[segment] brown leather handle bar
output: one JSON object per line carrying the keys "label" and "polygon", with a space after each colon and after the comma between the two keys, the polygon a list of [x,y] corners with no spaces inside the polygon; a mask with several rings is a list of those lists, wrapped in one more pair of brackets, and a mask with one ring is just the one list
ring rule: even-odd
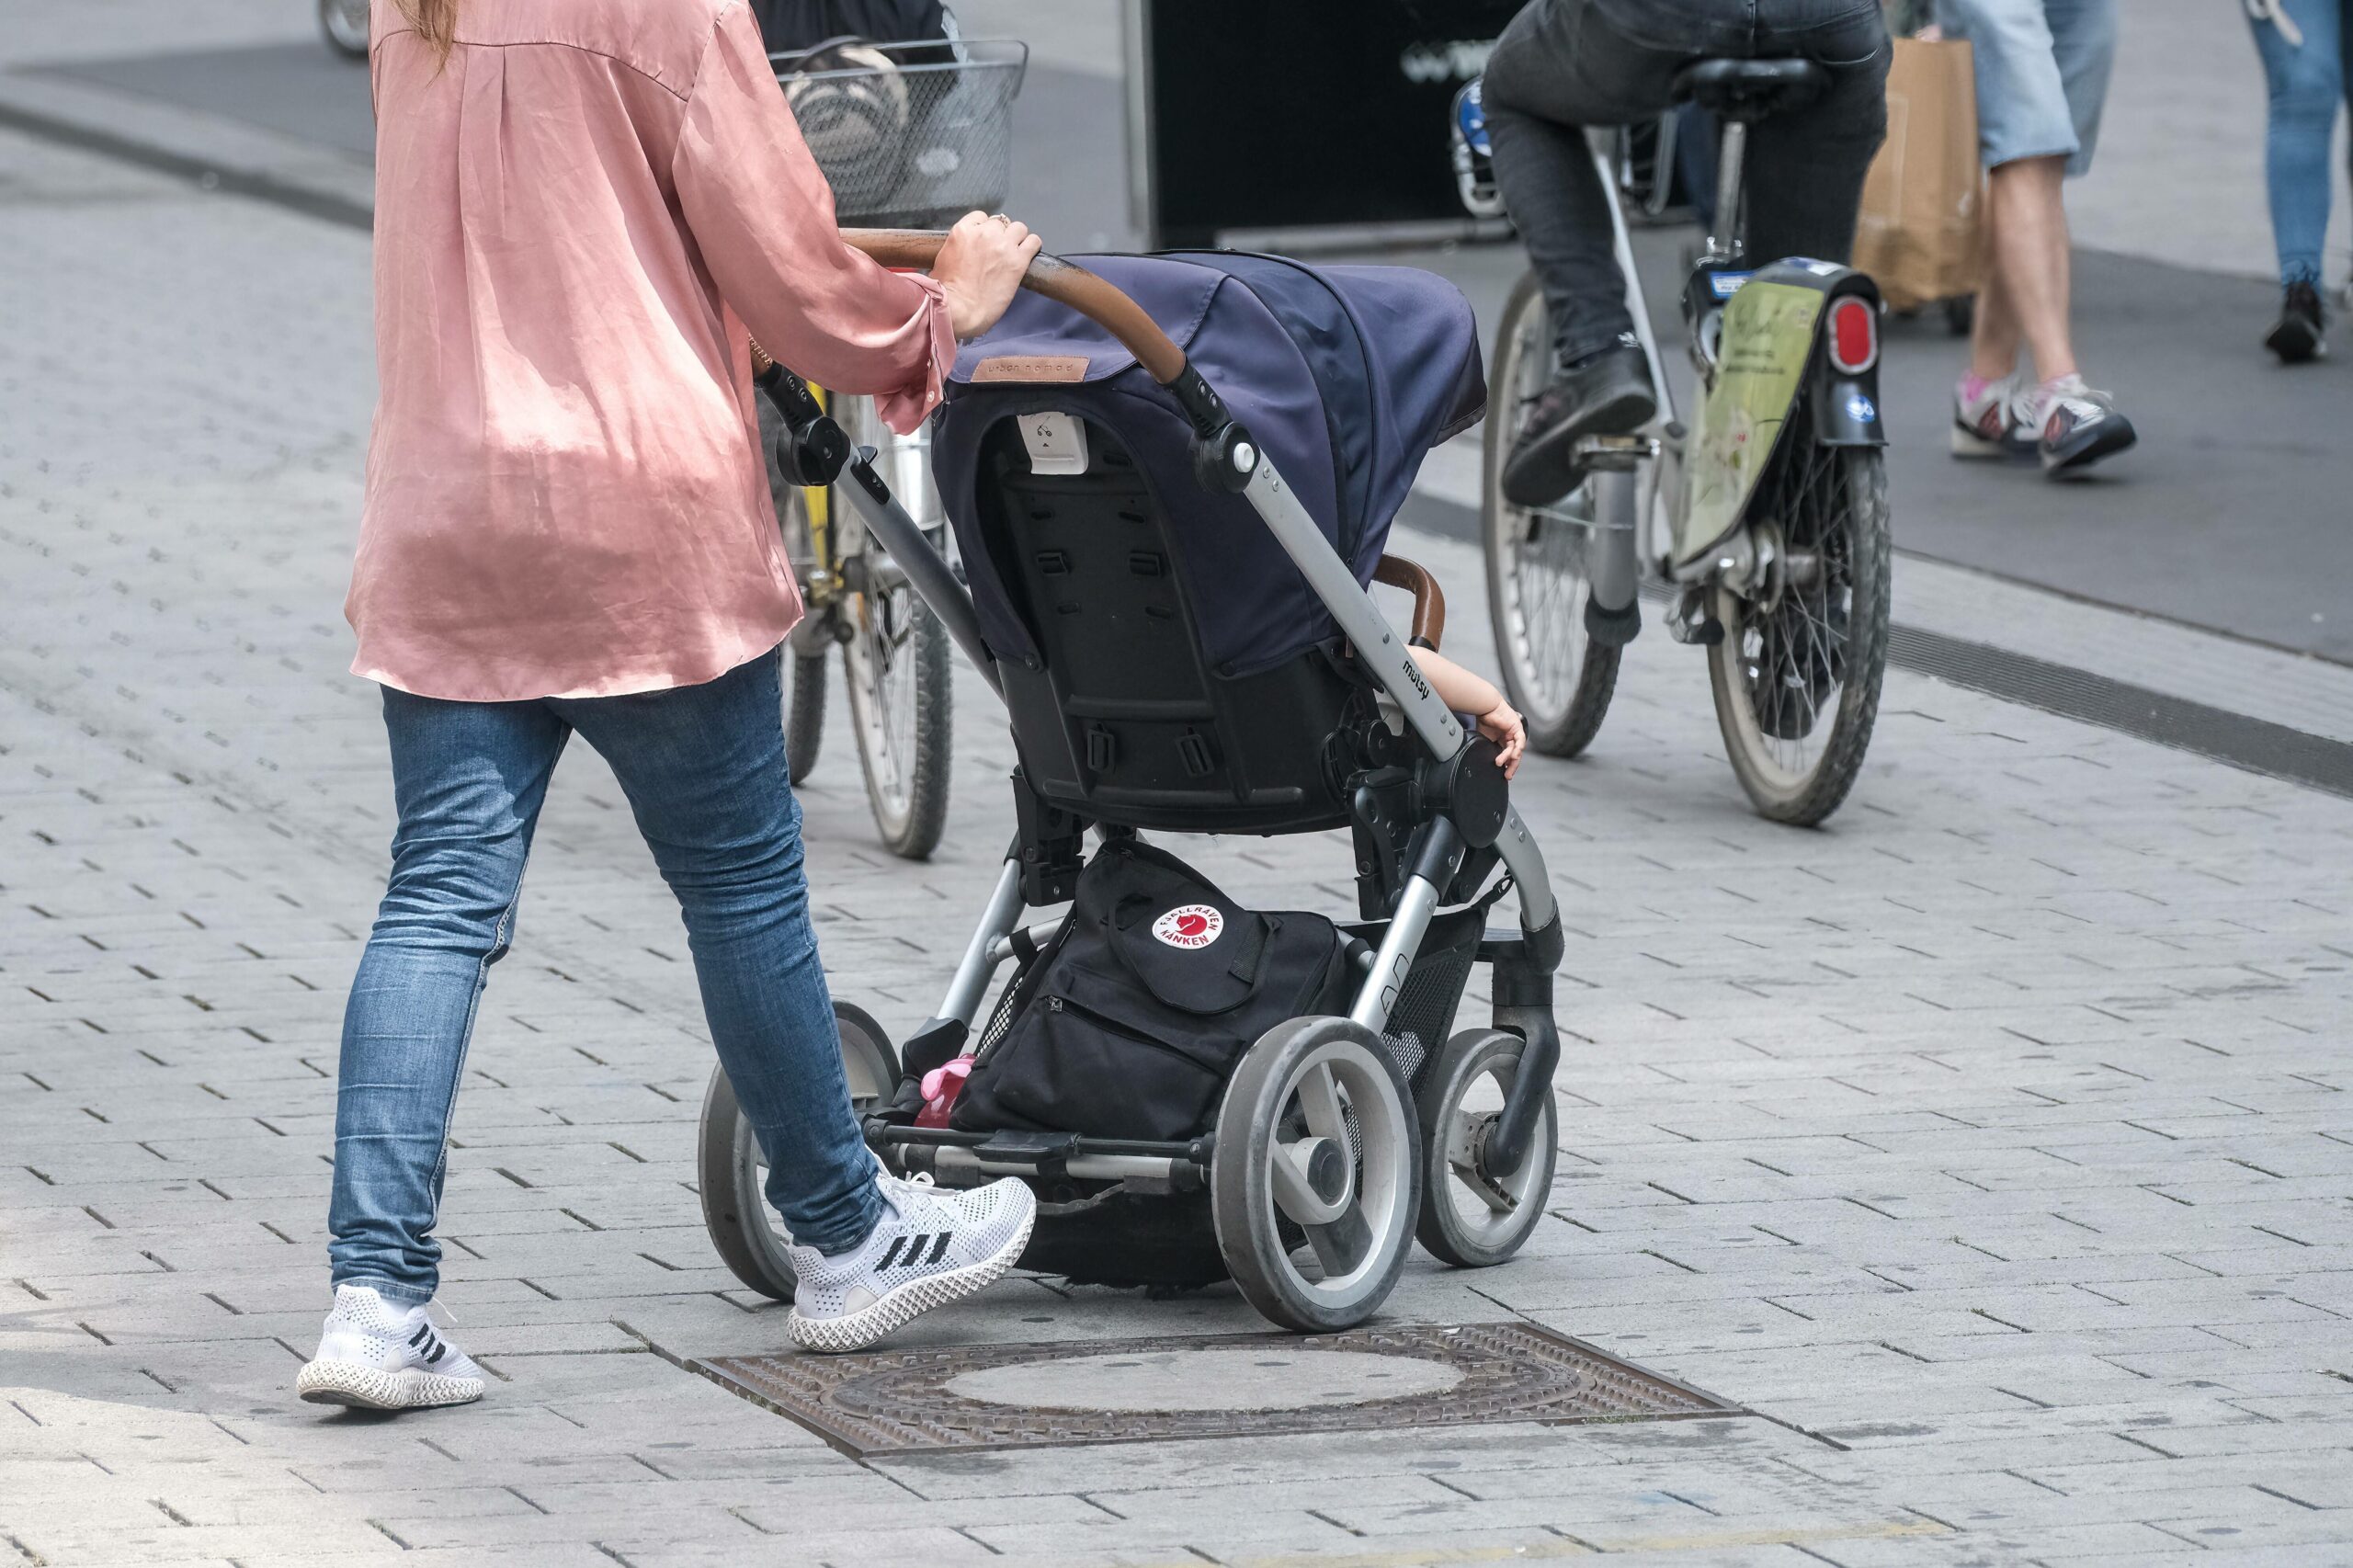
{"label": "brown leather handle bar", "polygon": [[1437,650],[1442,640],[1447,617],[1443,593],[1434,574],[1418,564],[1400,557],[1383,554],[1376,564],[1374,581],[1411,592],[1415,602],[1408,639]]}
{"label": "brown leather handle bar", "polygon": [[[1168,385],[1183,375],[1188,358],[1142,309],[1114,284],[1060,258],[1041,254],[1031,263],[1022,286],[1077,312],[1108,331],[1160,384]],[[928,271],[947,237],[943,232],[844,229],[844,240],[886,267]]]}

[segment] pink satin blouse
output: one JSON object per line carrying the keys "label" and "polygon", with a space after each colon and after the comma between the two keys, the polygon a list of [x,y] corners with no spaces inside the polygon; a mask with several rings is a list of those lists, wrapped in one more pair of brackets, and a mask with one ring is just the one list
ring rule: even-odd
{"label": "pink satin blouse", "polygon": [[389,0],[379,0],[371,60],[378,131],[375,273],[380,398],[367,466],[365,506],[347,614],[358,637],[354,673],[421,696],[481,700],[623,694],[706,682],[778,643],[801,614],[759,455],[745,328],[784,363],[836,392],[876,394],[885,421],[908,432],[936,406],[955,345],[943,298],[929,279],[881,269],[839,240],[830,192],[799,133],[743,0],[460,0],[458,41],[444,65]]}

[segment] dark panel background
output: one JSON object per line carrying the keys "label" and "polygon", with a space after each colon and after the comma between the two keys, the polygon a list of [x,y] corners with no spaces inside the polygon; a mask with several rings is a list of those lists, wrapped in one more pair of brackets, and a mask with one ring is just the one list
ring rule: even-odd
{"label": "dark panel background", "polygon": [[1158,240],[1165,244],[1205,244],[1218,229],[1371,223],[1461,217],[1448,153],[1446,111],[1454,92],[1477,68],[1480,51],[1520,7],[1521,0],[1143,0],[1154,115],[1148,154]]}

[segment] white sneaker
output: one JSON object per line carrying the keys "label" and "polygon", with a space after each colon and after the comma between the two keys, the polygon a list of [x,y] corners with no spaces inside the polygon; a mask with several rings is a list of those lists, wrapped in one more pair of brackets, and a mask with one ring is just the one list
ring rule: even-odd
{"label": "white sneaker", "polygon": [[2021,386],[2022,376],[2014,375],[1980,384],[1972,394],[1970,377],[1965,375],[1954,387],[1954,420],[1949,439],[1951,454],[1963,458],[1997,458],[2014,453],[2022,420],[2029,416],[2020,407],[2021,397],[2031,399],[2032,385]]}
{"label": "white sneaker", "polygon": [[874,1231],[856,1251],[833,1257],[797,1244],[788,1252],[799,1282],[787,1332],[804,1349],[836,1353],[864,1349],[926,1312],[977,1292],[999,1278],[1017,1259],[1031,1232],[1036,1211],[1035,1196],[1023,1181],[1007,1176],[977,1189],[951,1191],[877,1173],[885,1210]]}
{"label": "white sneaker", "polygon": [[382,1410],[394,1410],[459,1404],[480,1399],[485,1388],[484,1374],[476,1363],[440,1335],[423,1305],[395,1306],[368,1286],[338,1285],[316,1355],[298,1374],[296,1392],[306,1402]]}

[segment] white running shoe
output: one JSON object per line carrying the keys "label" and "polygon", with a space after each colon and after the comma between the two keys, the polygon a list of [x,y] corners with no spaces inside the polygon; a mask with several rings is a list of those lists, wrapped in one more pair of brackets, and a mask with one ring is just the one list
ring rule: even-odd
{"label": "white running shoe", "polygon": [[1036,1211],[1035,1194],[1018,1178],[1006,1177],[976,1189],[952,1191],[876,1173],[885,1211],[869,1238],[854,1252],[829,1257],[813,1247],[790,1246],[788,1256],[799,1281],[787,1332],[804,1349],[833,1353],[862,1350],[926,1312],[977,1292],[999,1278],[1017,1259],[1031,1232]]}
{"label": "white running shoe", "polygon": [[395,1306],[369,1286],[338,1285],[315,1357],[298,1374],[296,1392],[306,1402],[382,1410],[401,1410],[470,1403],[482,1397],[486,1383],[481,1367],[440,1335],[423,1305]]}
{"label": "white running shoe", "polygon": [[2025,426],[2031,416],[2030,408],[2021,408],[2021,401],[2030,404],[2033,388],[2016,373],[2009,377],[1972,384],[1974,378],[1964,374],[1954,389],[1954,421],[1949,439],[1953,456],[1975,459],[1997,458],[2016,454],[2020,429]]}

